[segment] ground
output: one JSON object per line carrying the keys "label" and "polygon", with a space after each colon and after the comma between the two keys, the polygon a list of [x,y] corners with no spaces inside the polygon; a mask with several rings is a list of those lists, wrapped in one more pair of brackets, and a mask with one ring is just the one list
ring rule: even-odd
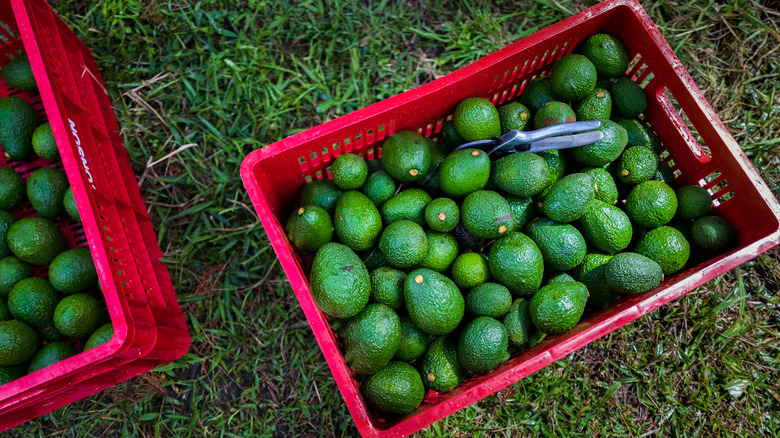
{"label": "ground", "polygon": [[[192,336],[192,347],[184,358],[13,429],[7,436],[42,437],[355,436],[357,431],[238,177],[244,155],[255,149],[439,77],[589,6],[591,2],[554,0],[455,3],[435,1],[344,2],[304,1],[104,1],[62,0],[51,4],[95,53],[118,118]],[[421,431],[417,436],[780,436],[780,312],[778,251],[770,251],[679,299],[593,343],[524,380]],[[718,114],[777,195],[780,118],[780,11],[776,2],[675,0],[642,3]]]}

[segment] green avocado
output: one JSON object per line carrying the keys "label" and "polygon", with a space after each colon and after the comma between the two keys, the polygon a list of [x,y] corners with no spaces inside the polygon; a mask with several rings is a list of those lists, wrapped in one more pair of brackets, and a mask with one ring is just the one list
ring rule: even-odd
{"label": "green avocado", "polygon": [[453,263],[451,270],[451,277],[457,286],[464,289],[469,289],[485,282],[489,279],[490,273],[488,263],[486,259],[482,254],[475,252],[466,252],[458,256]]}
{"label": "green avocado", "polygon": [[605,165],[615,160],[621,155],[627,144],[628,138],[625,129],[621,126],[610,120],[600,120],[601,125],[597,130],[603,133],[604,137],[600,140],[590,145],[578,147],[573,149],[572,154],[576,160],[585,165],[597,167]]}
{"label": "green avocado", "polygon": [[431,158],[431,164],[427,172],[421,179],[417,180],[413,183],[416,187],[423,189],[433,197],[443,196],[444,194],[440,186],[439,172],[441,164],[449,153],[448,149],[444,145],[437,143],[429,138],[426,138],[430,146]]}
{"label": "green avocado", "polygon": [[0,321],[0,366],[7,367],[21,365],[25,363],[33,357],[38,349],[40,342],[39,338],[35,330],[28,325],[18,320]]}
{"label": "green avocado", "polygon": [[438,272],[444,272],[448,270],[458,255],[458,246],[456,238],[448,233],[439,232],[431,230],[426,230],[425,233],[428,249],[426,257],[419,263],[420,267],[428,268]]}
{"label": "green avocado", "polygon": [[405,415],[411,413],[421,404],[425,394],[425,389],[420,375],[414,367],[406,363],[394,361],[378,372],[366,378],[361,384],[360,389],[366,401],[372,406],[380,411],[400,415]]}
{"label": "green avocado", "polygon": [[28,369],[28,373],[32,373],[64,360],[79,353],[73,345],[62,342],[50,342],[39,349],[35,355],[31,360]]}
{"label": "green avocado", "polygon": [[114,326],[110,322],[103,325],[98,328],[92,333],[84,344],[83,351],[87,351],[88,350],[104,344],[111,340],[114,334]]}
{"label": "green avocado", "polygon": [[454,113],[453,120],[457,131],[466,141],[473,141],[489,139],[500,135],[501,129],[499,114],[492,102],[486,99],[477,97],[471,97],[461,101],[456,108]]}
{"label": "green avocado", "polygon": [[528,197],[537,195],[551,184],[551,173],[546,161],[541,157],[532,153],[514,153],[501,158],[494,162],[492,166],[490,180],[501,190],[509,194],[520,197]]}
{"label": "green avocado", "polygon": [[465,311],[465,304],[463,296],[455,284],[447,276],[425,268],[420,268],[409,273],[404,282],[404,297],[409,315],[413,322],[421,329],[430,335],[444,335],[450,333],[458,326],[462,319]]}
{"label": "green avocado", "polygon": [[585,56],[578,54],[569,54],[554,63],[550,74],[552,89],[553,93],[560,99],[567,102],[576,101],[583,99],[595,88],[597,80],[597,71],[593,63]]}
{"label": "green avocado", "polygon": [[12,289],[19,281],[32,276],[33,271],[32,266],[20,260],[14,256],[9,256],[4,258],[0,259],[0,297],[7,298]]}
{"label": "green avocado", "polygon": [[495,283],[488,282],[480,284],[469,291],[466,296],[466,310],[470,315],[477,316],[487,316],[497,319],[505,315],[510,309],[512,302],[512,296],[509,290],[505,286]]}
{"label": "green avocado", "polygon": [[587,254],[582,264],[574,270],[574,278],[587,287],[589,295],[587,302],[587,306],[598,310],[606,309],[616,298],[617,294],[607,285],[604,271],[607,263],[611,260],[613,256],[594,251]]}
{"label": "green avocado", "polygon": [[383,304],[369,304],[359,313],[348,321],[344,337],[345,343],[345,352],[344,357],[347,364],[351,370],[358,374],[369,375],[377,373],[388,364],[395,354],[401,342],[401,323],[397,314],[389,307]]}
{"label": "green avocado", "polygon": [[611,97],[608,91],[602,88],[595,88],[588,96],[574,105],[574,110],[577,121],[603,120],[610,118],[612,109],[612,102]]}
{"label": "green avocado", "polygon": [[458,133],[453,120],[448,120],[442,124],[441,133],[441,139],[444,145],[448,147],[451,150],[467,142],[459,133]]}
{"label": "green avocado", "polygon": [[13,161],[22,161],[34,156],[34,150],[32,144],[32,138],[35,130],[41,122],[37,112],[31,103],[19,97],[13,96],[9,96],[0,98],[0,143],[3,147],[6,157]]}
{"label": "green avocado", "polygon": [[588,174],[594,179],[596,191],[595,198],[612,205],[616,204],[618,200],[618,190],[615,181],[609,171],[602,167],[589,167],[582,169],[582,173]]}
{"label": "green avocado", "polygon": [[557,222],[571,222],[576,220],[583,216],[589,207],[592,200],[595,198],[596,188],[595,182],[590,175],[583,173],[574,173],[565,176],[555,183],[543,200],[542,208],[547,217]]}
{"label": "green avocado", "polygon": [[669,165],[666,162],[660,161],[658,163],[658,169],[653,179],[660,181],[666,184],[673,189],[677,188],[676,178],[674,173]]}
{"label": "green avocado", "polygon": [[541,288],[531,299],[529,308],[532,321],[537,330],[546,334],[558,334],[566,332],[576,325],[584,311],[588,296],[588,290],[584,284],[577,282],[552,283]]}
{"label": "green avocado", "polygon": [[588,242],[596,248],[607,253],[613,254],[621,251],[628,247],[632,239],[633,233],[633,227],[627,215],[619,208],[611,204],[598,200],[593,200],[587,212],[580,218],[579,225],[583,235]]}
{"label": "green avocado", "polygon": [[314,253],[323,245],[331,241],[333,237],[334,229],[331,217],[326,210],[320,207],[312,205],[306,205],[298,208],[290,214],[285,228],[288,238],[295,248],[305,253]]}
{"label": "green avocado", "polygon": [[0,74],[3,81],[9,86],[21,91],[37,91],[37,85],[28,56],[15,57],[4,65]]}
{"label": "green avocado", "polygon": [[576,121],[576,116],[574,111],[568,104],[558,101],[552,101],[547,103],[535,114],[533,122],[534,129],[538,130],[549,126],[567,123],[572,123]]}
{"label": "green avocado", "polygon": [[532,239],[524,234],[518,232],[514,232],[497,240],[491,247],[488,258],[489,269],[494,279],[499,283],[507,287],[514,296],[528,296],[534,293],[540,286],[543,278],[544,264],[542,253]]}
{"label": "green avocado", "polygon": [[510,207],[515,223],[514,230],[522,232],[535,214],[535,208],[533,204],[533,199],[529,197],[522,198],[513,196],[506,196],[505,198]]}
{"label": "green avocado", "polygon": [[412,221],[421,226],[425,226],[425,209],[432,200],[431,196],[423,190],[418,188],[410,188],[400,192],[389,199],[382,205],[381,214],[383,221],[387,225],[399,220],[407,220]]}
{"label": "green avocado", "polygon": [[663,145],[658,137],[653,131],[648,124],[637,119],[629,119],[617,116],[619,117],[612,117],[613,121],[620,125],[626,130],[628,138],[627,146],[644,146],[649,148],[658,156],[663,150]]}
{"label": "green avocado", "polygon": [[393,358],[395,360],[406,362],[410,362],[415,360],[422,355],[425,351],[432,338],[431,336],[417,327],[407,315],[400,316],[401,332],[401,338],[399,346]]}
{"label": "green avocado", "polygon": [[710,194],[707,190],[697,185],[687,185],[675,191],[678,202],[677,216],[683,219],[697,219],[710,213],[712,209],[712,199]]}
{"label": "green avocado", "polygon": [[506,199],[496,192],[487,190],[479,190],[468,195],[464,200],[461,206],[461,219],[463,224],[467,231],[477,237],[493,239],[509,234],[514,230],[515,224],[511,209]]}
{"label": "green avocado", "polygon": [[701,248],[710,251],[724,251],[733,247],[738,243],[738,235],[736,230],[729,222],[722,218],[717,216],[705,216],[695,220],[691,229],[692,237],[695,243]]}
{"label": "green avocado", "polygon": [[370,276],[371,284],[370,301],[385,304],[394,310],[398,310],[402,308],[404,304],[403,293],[403,285],[406,275],[403,271],[389,267],[384,266],[378,268],[371,272]]}
{"label": "green avocado", "polygon": [[675,215],[678,205],[677,199],[674,191],[666,184],[662,182],[654,180],[649,180],[641,183],[634,187],[629,193],[626,199],[626,211],[633,222],[640,226],[650,228],[656,228],[669,222]]}
{"label": "green avocado", "polygon": [[646,292],[653,289],[659,285],[663,279],[663,275],[662,268],[654,261],[640,254],[629,252],[624,252],[614,256],[606,265],[604,271],[604,276],[609,287],[616,292],[620,294],[638,294]]}
{"label": "green avocado", "polygon": [[382,229],[382,218],[376,207],[370,199],[360,192],[356,191],[349,191],[344,193],[339,197],[334,214],[334,225],[335,233],[340,242],[357,251],[365,251],[375,246]]}
{"label": "green avocado", "polygon": [[49,161],[58,161],[61,159],[59,151],[49,122],[45,122],[37,127],[33,133],[32,144],[35,153],[42,158]]}
{"label": "green avocado", "polygon": [[491,163],[490,159],[486,153],[477,149],[466,148],[458,150],[446,157],[442,163],[439,170],[439,182],[441,190],[448,196],[457,199],[465,197],[471,193],[484,188],[489,181],[491,170]]}
{"label": "green avocado", "polygon": [[441,393],[450,391],[463,381],[467,375],[466,371],[460,365],[457,358],[457,339],[452,336],[442,336],[434,339],[429,345],[423,356],[420,373],[425,386],[433,390]]}
{"label": "green avocado", "polygon": [[310,277],[310,281],[312,297],[317,305],[324,313],[339,318],[348,318],[360,312],[368,302],[371,290],[371,282],[369,274],[359,257],[348,247],[339,243],[331,242],[322,246],[314,257]]}
{"label": "green avocado", "polygon": [[633,146],[625,149],[618,161],[617,169],[617,177],[623,184],[638,184],[642,182],[647,181],[655,177],[658,167],[658,157],[648,148],[644,146]]}
{"label": "green avocado", "polygon": [[531,319],[529,305],[531,301],[527,298],[516,298],[512,304],[508,313],[503,317],[502,322],[506,328],[508,336],[508,342],[511,347],[520,348],[525,348],[529,341],[530,336],[535,329]]}
{"label": "green avocado", "polygon": [[658,263],[661,267],[664,275],[669,275],[678,271],[684,267],[688,260],[690,255],[690,244],[680,231],[670,226],[662,226],[657,228],[650,230],[641,238],[634,249],[634,252],[645,256]]}
{"label": "green avocado", "polygon": [[498,107],[498,111],[501,128],[501,136],[512,130],[524,130],[531,119],[531,114],[528,108],[521,103],[513,102]]}
{"label": "green avocado", "polygon": [[410,182],[418,180],[425,176],[431,164],[431,155],[429,143],[425,138],[413,131],[398,131],[391,136],[383,143],[381,160],[386,172],[395,179],[402,182]]}
{"label": "green avocado", "polygon": [[630,78],[624,76],[614,80],[610,88],[610,92],[613,100],[613,109],[616,114],[626,118],[633,119],[643,113],[647,106],[647,97],[643,88]]}
{"label": "green avocado", "polygon": [[546,104],[557,99],[552,90],[552,84],[549,76],[542,76],[531,81],[527,86],[523,92],[520,101],[520,103],[526,106],[532,113],[536,113]]}
{"label": "green avocado", "polygon": [[580,264],[584,258],[587,250],[585,240],[580,232],[574,226],[564,223],[560,223],[544,218],[537,218],[527,226],[526,233],[536,244],[542,254],[546,268],[561,271],[566,271],[572,269]]}
{"label": "green avocado", "polygon": [[629,63],[629,54],[626,48],[618,38],[609,34],[600,33],[592,35],[586,39],[582,47],[582,52],[594,65],[600,77],[612,78],[626,73]]}
{"label": "green avocado", "polygon": [[54,288],[62,293],[69,294],[86,291],[97,286],[98,282],[98,276],[90,250],[88,247],[65,250],[54,259],[49,267],[49,280]]}
{"label": "green avocado", "polygon": [[25,184],[23,177],[11,167],[0,167],[0,210],[11,211],[21,204],[26,199]]}
{"label": "green avocado", "polygon": [[561,154],[561,150],[549,150],[537,153],[537,155],[543,158],[547,164],[550,171],[550,185],[556,182],[566,174],[566,160],[565,155]]}
{"label": "green avocado", "polygon": [[313,205],[318,206],[324,209],[330,214],[335,213],[336,204],[342,192],[335,184],[332,180],[326,179],[316,179],[303,186],[300,190],[298,202],[298,206]]}
{"label": "green avocado", "polygon": [[26,188],[27,197],[30,202],[38,214],[42,217],[51,220],[55,220],[65,215],[64,198],[65,194],[69,187],[69,183],[67,177],[64,172],[58,169],[50,167],[41,167],[33,172],[28,178]]}
{"label": "green avocado", "polygon": [[38,217],[26,217],[14,223],[9,229],[7,235],[7,242],[10,249],[16,257],[29,264],[42,266],[51,264],[54,258],[67,248],[67,241],[62,231],[52,222],[46,219]]}
{"label": "green avocado", "polygon": [[64,196],[63,201],[63,205],[66,212],[70,218],[77,221],[81,222],[80,214],[71,188],[69,187]]}
{"label": "green avocado", "polygon": [[14,287],[8,297],[8,308],[17,320],[24,322],[37,330],[43,329],[54,325],[53,316],[56,308],[62,297],[52,286],[48,281],[42,278],[32,277],[19,281]]}
{"label": "green avocado", "polygon": [[424,213],[426,223],[432,230],[442,232],[450,232],[456,227],[460,220],[460,210],[456,202],[448,198],[437,198],[430,202],[426,207]]}
{"label": "green avocado", "polygon": [[359,155],[351,153],[345,153],[336,158],[331,167],[331,175],[336,186],[343,190],[353,190],[360,189],[365,182],[368,174],[368,168],[365,160]]}
{"label": "green avocado", "polygon": [[425,232],[422,227],[414,222],[406,220],[399,220],[388,225],[382,233],[379,243],[379,247],[389,264],[397,268],[410,268],[419,264],[426,258],[429,250],[427,237]]}
{"label": "green avocado", "polygon": [[11,213],[6,211],[0,210],[0,258],[4,258],[11,255],[12,253],[7,243],[7,234],[12,225],[18,221],[18,219],[15,215]]}
{"label": "green avocado", "polygon": [[508,345],[508,337],[506,329],[501,322],[486,316],[480,316],[471,321],[462,331],[458,343],[458,359],[461,366],[470,374],[482,374],[490,372],[504,360]]}

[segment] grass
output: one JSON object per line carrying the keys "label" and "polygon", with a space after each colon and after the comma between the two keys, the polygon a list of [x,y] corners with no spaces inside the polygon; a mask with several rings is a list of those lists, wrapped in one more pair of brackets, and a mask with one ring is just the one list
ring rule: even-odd
{"label": "grass", "polygon": [[[463,2],[456,5],[440,1],[377,2],[271,1],[105,1],[62,0],[54,8],[96,54],[175,285],[192,334],[192,347],[186,357],[11,430],[7,436],[43,437],[166,436],[353,436],[358,433],[238,178],[241,160],[252,150],[439,77],[590,5],[583,1]],[[576,352],[524,380],[421,431],[417,436],[780,436],[780,379],[779,252],[772,251]],[[772,2],[736,0],[715,4],[700,0],[643,3],[715,110],[775,192],[780,193],[779,143],[775,137],[780,130],[780,12]]]}

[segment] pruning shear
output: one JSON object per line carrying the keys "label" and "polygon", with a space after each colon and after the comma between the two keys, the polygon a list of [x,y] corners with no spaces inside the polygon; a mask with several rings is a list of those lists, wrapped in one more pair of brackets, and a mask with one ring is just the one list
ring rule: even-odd
{"label": "pruning shear", "polygon": [[490,139],[474,141],[458,146],[455,150],[467,148],[477,148],[486,152],[492,159],[519,152],[538,152],[556,149],[564,149],[592,144],[604,138],[604,133],[595,130],[601,126],[601,121],[595,120],[555,125],[532,131],[511,130],[502,136]]}

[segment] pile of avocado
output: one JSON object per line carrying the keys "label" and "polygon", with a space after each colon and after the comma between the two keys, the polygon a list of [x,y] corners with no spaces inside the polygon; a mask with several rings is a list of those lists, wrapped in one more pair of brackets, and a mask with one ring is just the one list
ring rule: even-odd
{"label": "pile of avocado", "polygon": [[[89,248],[69,249],[67,239],[55,221],[62,219],[68,226],[72,220],[79,220],[78,211],[65,173],[54,167],[38,167],[26,179],[11,167],[0,167],[0,386],[77,354],[79,344],[85,350],[105,343],[114,335],[111,323],[103,325],[105,317],[104,305],[92,294],[98,286],[98,277]],[[10,162],[30,158],[34,152],[46,160],[58,160],[59,155],[48,123],[40,125],[37,113],[26,100],[16,97],[0,98],[0,146]],[[2,78],[10,85],[34,92],[35,83],[26,58],[15,58],[2,69]],[[30,214],[28,205],[34,209],[38,216]],[[45,126],[41,131],[35,126]]]}
{"label": "pile of avocado", "polygon": [[[561,334],[575,327],[587,307],[597,311],[606,308],[621,295],[641,294],[657,287],[666,277],[692,265],[691,252],[712,255],[736,245],[735,228],[713,214],[710,192],[696,185],[677,188],[670,167],[658,158],[663,148],[657,136],[641,118],[648,102],[643,88],[625,75],[630,58],[622,42],[607,33],[588,37],[577,54],[566,55],[554,64],[549,75],[531,81],[518,100],[496,108],[490,101],[476,97],[463,100],[454,109],[453,118],[441,126],[440,143],[410,130],[395,133],[382,144],[381,160],[368,161],[350,152],[337,157],[330,168],[331,179],[314,180],[301,188],[297,205],[285,225],[289,241],[301,253],[314,254],[309,278],[312,296],[343,343],[346,363],[362,379],[361,390],[367,402],[380,411],[402,415],[412,412],[422,402],[427,388],[439,392],[451,391],[468,376],[491,372],[514,353],[537,344],[547,335]],[[493,160],[482,149],[453,149],[466,142],[493,138],[513,129],[532,129],[583,120],[600,120],[604,138],[594,144],[568,150],[513,154]]]}

